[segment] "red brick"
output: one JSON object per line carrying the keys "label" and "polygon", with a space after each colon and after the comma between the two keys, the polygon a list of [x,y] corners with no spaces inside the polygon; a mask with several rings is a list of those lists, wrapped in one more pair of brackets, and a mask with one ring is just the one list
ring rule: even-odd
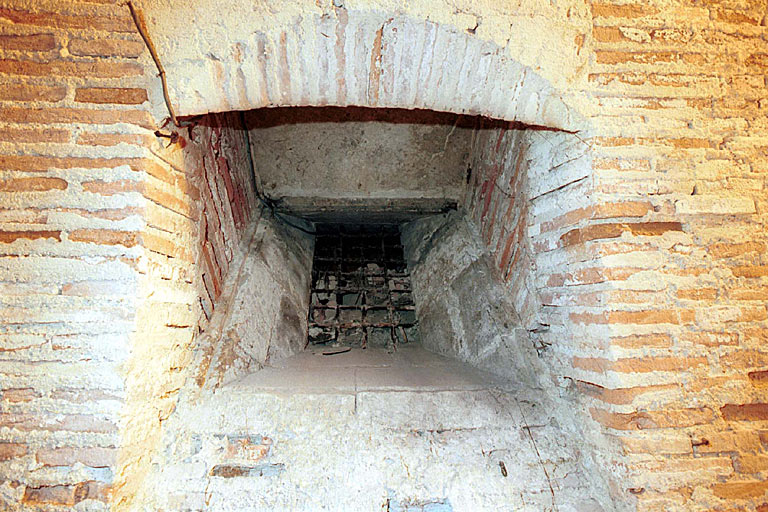
{"label": "red brick", "polygon": [[134,105],[144,103],[148,99],[146,90],[137,88],[79,88],[76,90],[75,101],[83,103],[110,104],[127,104]]}
{"label": "red brick", "polygon": [[229,459],[234,459],[252,462],[257,462],[265,458],[268,454],[273,443],[271,439],[267,437],[241,436],[230,436],[227,441],[226,456]]}
{"label": "red brick", "polygon": [[16,50],[25,51],[47,51],[55,49],[57,46],[55,38],[53,34],[32,34],[30,35],[0,35],[0,48],[6,51]]}
{"label": "red brick", "polygon": [[748,57],[745,63],[747,67],[753,67],[768,68],[768,53],[755,53]]}
{"label": "red brick", "polygon": [[91,481],[86,481],[75,484],[67,485],[58,485],[34,487],[27,486],[22,499],[22,503],[33,506],[38,505],[43,505],[66,506],[71,507],[87,499],[97,500],[105,503],[109,501],[110,489],[109,485],[101,482]]}
{"label": "red brick", "polygon": [[91,169],[102,168],[113,168],[125,165],[131,166],[132,170],[136,170],[142,166],[144,159],[136,158],[101,158],[67,157],[27,156],[5,155],[0,155],[0,168],[28,172],[43,172],[53,169],[60,169],[83,168]]}
{"label": "red brick", "polygon": [[95,132],[82,132],[78,134],[77,143],[81,145],[102,146],[114,146],[122,143],[134,145],[139,145],[150,146],[152,141],[150,137],[136,134],[103,133]]}
{"label": "red brick", "polygon": [[28,449],[27,445],[18,443],[0,442],[0,461],[7,461],[15,458],[22,457],[28,453]]}
{"label": "red brick", "polygon": [[50,12],[33,12],[28,10],[5,8],[0,8],[0,19],[4,19],[16,24],[43,26],[62,29],[80,29],[101,30],[115,32],[135,32],[136,28],[128,13],[124,16],[96,16],[88,14],[79,15],[69,15]]}
{"label": "red brick", "polygon": [[62,143],[69,142],[71,135],[69,131],[64,129],[44,128],[22,128],[0,127],[0,141],[5,141],[16,142],[22,140],[26,142],[33,143],[41,142],[44,143]]}
{"label": "red brick", "polygon": [[143,75],[143,68],[134,62],[112,62],[108,61],[78,62],[55,60],[47,62],[23,61],[3,58],[0,62],[0,73],[27,76],[64,76],[98,78],[123,78]]}
{"label": "red brick", "polygon": [[748,375],[749,378],[752,383],[757,386],[764,386],[768,385],[768,370],[761,371],[757,371],[749,372]]}
{"label": "red brick", "polygon": [[0,180],[0,192],[38,192],[54,190],[65,190],[68,185],[65,180],[58,178],[38,177],[40,178],[15,178],[4,180]]}
{"label": "red brick", "polygon": [[105,124],[128,123],[150,128],[152,123],[147,112],[140,110],[106,110],[84,109],[54,108],[28,108],[9,107],[0,109],[0,117],[7,122],[24,123],[40,123],[42,119],[46,124],[61,123],[67,124],[74,123],[97,124]]}
{"label": "red brick", "polygon": [[139,244],[141,236],[139,232],[120,231],[93,229],[81,229],[70,232],[68,235],[69,240],[75,242],[83,242],[94,243],[102,245],[122,245],[129,248]]}
{"label": "red brick", "polygon": [[68,48],[71,54],[79,56],[136,58],[141,55],[145,47],[143,42],[139,41],[116,39],[100,39],[94,40],[74,39],[69,42]]}
{"label": "red brick", "polygon": [[4,84],[0,91],[0,100],[11,101],[35,101],[56,102],[62,100],[66,95],[67,91],[65,87],[36,85],[24,84]]}
{"label": "red brick", "polygon": [[768,421],[768,403],[753,403],[749,404],[727,404],[720,408],[720,411],[724,419],[730,421]]}

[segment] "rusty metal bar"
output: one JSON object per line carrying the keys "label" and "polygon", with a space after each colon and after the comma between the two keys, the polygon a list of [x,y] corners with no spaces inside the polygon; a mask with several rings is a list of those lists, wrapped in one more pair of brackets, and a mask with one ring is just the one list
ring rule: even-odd
{"label": "rusty metal bar", "polygon": [[[396,349],[399,343],[409,343],[409,337],[405,330],[416,327],[415,308],[412,297],[410,279],[404,259],[398,227],[391,225],[358,226],[340,225],[318,225],[312,276],[308,344],[321,345],[382,346],[385,336],[387,348]],[[384,334],[376,329],[387,329],[388,335]]]}

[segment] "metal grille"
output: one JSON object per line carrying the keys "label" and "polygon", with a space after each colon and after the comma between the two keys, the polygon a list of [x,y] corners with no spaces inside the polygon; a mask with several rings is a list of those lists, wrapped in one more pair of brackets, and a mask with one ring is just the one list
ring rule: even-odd
{"label": "metal grille", "polygon": [[399,230],[396,225],[365,225],[361,226],[322,224],[315,227],[317,232],[313,265],[309,319],[308,344],[318,345],[396,348],[399,343],[413,342],[417,336],[417,322],[408,270],[404,259]]}

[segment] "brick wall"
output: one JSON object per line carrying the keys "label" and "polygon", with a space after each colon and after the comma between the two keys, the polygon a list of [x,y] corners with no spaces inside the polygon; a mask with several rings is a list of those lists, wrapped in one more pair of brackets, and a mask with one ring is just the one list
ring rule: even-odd
{"label": "brick wall", "polygon": [[[573,138],[558,132],[499,133],[479,142],[472,212],[528,320],[542,346],[555,381],[580,404],[622,452],[604,451],[606,467],[626,468],[627,478],[616,478],[615,495],[642,510],[764,510],[768,451],[766,323],[765,150],[765,0],[617,2],[592,2],[590,12],[579,1],[528,8],[536,16],[497,16],[470,5],[463,12],[432,2],[434,24],[417,31],[429,8],[411,5],[408,19],[350,17],[346,30],[337,8],[289,22],[291,34],[307,31],[306,54],[294,54],[294,37],[279,58],[256,64],[254,87],[245,87],[237,71],[255,63],[241,57],[281,48],[279,31],[254,42],[255,49],[229,50],[230,33],[210,41],[228,43],[192,66],[184,60],[197,44],[186,45],[176,59],[167,45],[183,113],[282,104],[325,103],[437,108],[517,114],[536,124],[573,126],[577,109],[590,127]],[[58,506],[65,510],[84,500],[129,502],[179,390],[186,381],[199,327],[205,329],[230,264],[243,238],[254,203],[236,114],[203,119],[191,134],[181,131],[186,147],[153,137],[163,110],[154,69],[125,7],[110,0],[9,0],[0,7],[0,304],[3,318],[0,328],[0,502],[6,508]],[[541,72],[516,89],[526,101],[513,106],[495,88],[481,87],[531,69]],[[205,94],[223,76],[226,87],[207,104],[204,95],[179,95],[186,76]],[[436,72],[415,54],[430,40],[437,41]],[[177,26],[163,32],[163,20],[179,20],[177,9],[154,25],[159,39],[178,41]],[[433,87],[454,72],[462,78],[443,83],[441,95],[413,93],[423,84]],[[573,147],[589,147],[588,164],[568,164]],[[527,175],[493,168],[515,169],[518,148],[527,152]],[[510,204],[504,192],[527,191],[529,201]],[[547,84],[547,98],[566,98],[546,103],[532,93]],[[527,44],[509,38],[509,26],[520,28]],[[280,87],[266,88],[263,77],[280,77]],[[462,47],[461,60],[440,57]],[[408,78],[387,70],[418,69]],[[567,164],[575,175],[549,171]]]}
{"label": "brick wall", "polygon": [[130,490],[113,489],[113,484],[139,472],[151,445],[160,422],[172,409],[175,395],[183,379],[195,329],[204,328],[230,261],[255,205],[245,142],[238,115],[208,116],[189,132],[183,129],[184,149],[152,134],[159,124],[150,114],[145,74],[152,74],[150,63],[126,7],[115,2],[16,2],[0,7],[0,253],[0,392],[0,509],[69,508],[84,500],[106,503],[113,492],[129,494]]}
{"label": "brick wall", "polygon": [[208,328],[231,265],[241,260],[257,210],[253,173],[251,169],[247,133],[238,113],[210,115],[186,121],[192,125],[179,131],[180,141],[169,146],[166,138],[159,141],[167,147],[153,152],[153,162],[166,171],[159,180],[152,176],[145,178],[144,187],[158,186],[155,195],[147,198],[144,212],[145,226],[143,237],[145,251],[138,294],[139,300],[131,358],[125,367],[128,394],[124,414],[127,423],[123,426],[117,504],[132,498],[139,487],[162,434],[161,425],[174,410],[182,389],[191,379],[201,384],[207,370],[206,363],[214,349],[210,344],[211,339],[202,335]]}
{"label": "brick wall", "polygon": [[[581,166],[588,178],[568,185],[579,173],[566,177],[545,202],[535,192],[537,181],[546,181],[559,165],[535,155],[559,153],[554,133],[528,130],[526,135],[503,134],[480,141],[467,203],[497,261],[499,275],[509,280],[513,292],[534,298],[531,309],[546,329],[533,335],[548,346],[542,355],[558,380],[569,384],[606,436],[595,439],[598,451],[605,439],[618,441],[622,449],[606,465],[627,470],[615,483],[616,499],[627,499],[639,510],[762,510],[766,505],[768,459],[765,372],[768,365],[766,346],[764,203],[766,155],[763,132],[765,123],[764,2],[663,2],[636,4],[602,2],[591,5],[595,23],[586,47],[594,48],[586,89],[591,101],[590,129],[577,136],[591,154]],[[534,285],[519,285],[532,274]],[[597,458],[610,455],[611,450],[597,452]],[[551,149],[538,148],[547,139]],[[563,162],[575,154],[567,151]]]}
{"label": "brick wall", "polygon": [[[572,364],[585,392],[593,397],[592,416],[622,443],[631,477],[623,485],[643,510],[750,510],[766,508],[768,464],[765,441],[766,395],[760,379],[768,364],[764,287],[765,249],[765,22],[766,2],[667,2],[646,3],[600,2],[592,3],[594,57],[586,86],[596,101],[594,119],[594,198],[597,203],[620,201],[635,204],[643,225],[623,219],[620,237],[613,219],[583,221],[583,228],[563,240],[581,239],[569,250],[592,246],[604,256],[602,281],[610,284],[611,291],[583,297],[570,318],[597,337],[574,353]],[[608,307],[590,305],[589,299],[601,299]]]}

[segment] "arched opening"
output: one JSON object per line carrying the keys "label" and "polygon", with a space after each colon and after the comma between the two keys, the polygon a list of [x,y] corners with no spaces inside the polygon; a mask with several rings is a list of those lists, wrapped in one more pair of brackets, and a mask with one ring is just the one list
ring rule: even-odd
{"label": "arched opening", "polygon": [[[335,31],[335,48],[296,43],[288,32],[258,33],[227,48],[235,53],[194,63],[170,59],[172,98],[191,125],[180,131],[187,168],[204,167],[199,183],[201,237],[197,259],[203,320],[190,347],[190,378],[154,442],[151,472],[127,498],[164,508],[229,507],[318,509],[330,504],[344,508],[496,509],[506,506],[553,508],[570,504],[596,510],[611,506],[602,464],[612,459],[605,440],[586,430],[554,368],[571,348],[553,340],[572,336],[551,298],[564,283],[541,280],[570,257],[562,237],[575,221],[562,218],[567,211],[588,206],[589,148],[573,130],[584,123],[548,82],[495,47],[464,32],[397,16],[375,26],[361,17],[353,39],[344,36],[353,15],[336,10],[333,18],[300,18],[295,26],[316,34],[316,45],[327,44],[329,26]],[[331,291],[327,274],[319,275],[318,237],[333,233],[341,255],[350,239],[369,232],[375,224],[383,252],[401,250],[403,261],[333,261],[335,267],[357,264],[352,272],[412,301],[375,303],[376,289],[344,291],[340,272]],[[462,51],[458,64],[446,57],[459,46]],[[354,249],[363,253],[374,248],[365,241]],[[394,321],[410,310],[415,316],[406,322]],[[137,468],[125,457],[126,475]],[[390,274],[389,262],[402,274]]]}

